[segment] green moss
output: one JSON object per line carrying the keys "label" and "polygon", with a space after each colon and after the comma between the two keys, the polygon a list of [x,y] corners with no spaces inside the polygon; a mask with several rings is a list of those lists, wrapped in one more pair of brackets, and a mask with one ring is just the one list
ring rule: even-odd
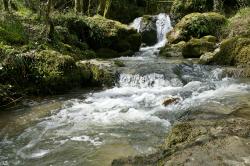
{"label": "green moss", "polygon": [[187,15],[183,18],[181,20],[174,28],[174,29],[167,34],[168,41],[171,43],[176,43],[183,40],[183,41],[187,41],[193,37],[195,37],[199,38],[208,35],[212,35],[218,37],[220,37],[219,36],[221,32],[221,28],[226,22],[226,18],[218,13],[211,12],[209,13],[194,13]]}
{"label": "green moss", "polygon": [[75,34],[81,42],[87,42],[91,49],[97,50],[101,48],[108,48],[114,50],[118,52],[123,52],[128,49],[135,51],[138,51],[141,43],[141,37],[135,30],[131,29],[126,25],[119,22],[107,19],[98,15],[91,17],[84,16],[66,15],[56,15],[53,17],[56,25],[62,25],[66,26],[71,34]]}
{"label": "green moss", "polygon": [[159,55],[160,53],[160,56],[169,57],[180,57],[182,56],[182,52],[184,45],[185,47],[186,42],[182,41],[176,44],[167,44],[165,47],[161,48]]}
{"label": "green moss", "polygon": [[218,64],[225,65],[245,65],[249,64],[250,60],[249,52],[250,50],[250,38],[242,37],[233,37],[235,38],[230,38],[223,41],[222,41],[220,49],[220,51],[216,57],[215,56],[214,62]]}
{"label": "green moss", "polygon": [[183,48],[182,53],[183,57],[186,58],[198,58],[203,54],[207,52],[213,51],[215,48],[215,43],[207,41],[208,40],[202,39],[191,39],[191,40],[187,42]]}
{"label": "green moss", "polygon": [[81,61],[77,63],[78,68],[79,67],[81,72],[85,79],[84,80],[86,81],[82,82],[84,85],[95,86],[110,86],[114,85],[115,80],[115,76],[114,72],[110,70],[110,67],[112,66],[106,66],[105,61],[104,63],[100,62],[93,60],[95,61]]}

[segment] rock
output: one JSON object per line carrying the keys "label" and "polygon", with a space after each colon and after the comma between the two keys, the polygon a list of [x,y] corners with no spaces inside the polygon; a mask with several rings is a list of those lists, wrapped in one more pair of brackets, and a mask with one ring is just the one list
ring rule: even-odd
{"label": "rock", "polygon": [[163,103],[162,103],[165,107],[171,104],[175,104],[179,102],[180,100],[180,98],[176,97],[170,97],[165,99],[164,99]]}
{"label": "rock", "polygon": [[201,55],[200,60],[199,58],[199,63],[202,64],[209,64],[213,63],[213,60],[216,55],[217,55],[220,50],[218,47],[214,52],[207,52]]}
{"label": "rock", "polygon": [[242,37],[238,36],[240,37],[235,37],[223,40],[221,44],[219,53],[214,57],[213,62],[217,64],[224,65],[232,65],[248,66],[250,61],[250,55],[249,57],[250,47],[250,38],[246,37]]}
{"label": "rock", "polygon": [[68,28],[69,32],[77,37],[79,41],[87,43],[92,50],[98,50],[103,48],[107,48],[114,51],[118,52],[123,52],[128,49],[134,52],[138,51],[140,47],[141,43],[141,35],[127,25],[121,23],[117,21],[107,19],[103,17],[98,15],[91,17],[84,16],[66,15],[55,15],[53,18],[55,25],[60,25]]}
{"label": "rock", "polygon": [[182,50],[186,43],[187,42],[182,41],[176,44],[167,44],[163,47],[160,50],[160,56],[169,57],[182,57]]}
{"label": "rock", "polygon": [[192,39],[185,44],[182,50],[182,54],[184,58],[200,58],[201,55],[207,52],[213,51],[215,48],[216,44],[214,42],[210,42],[203,38],[199,39]]}
{"label": "rock", "polygon": [[[249,107],[244,108],[228,114],[228,116],[219,116],[215,119],[206,119],[205,116],[196,115],[198,114],[204,114],[201,109],[195,113],[189,112],[187,119],[176,123],[174,125],[170,131],[159,151],[153,154],[119,159],[113,161],[112,165],[116,166],[131,165],[131,166],[140,165],[225,165],[223,164],[230,165],[230,163],[237,163],[237,165],[248,165],[248,157],[250,153],[249,135],[250,133],[250,120],[248,116],[250,111]],[[215,112],[212,114],[216,114],[216,110]]]}
{"label": "rock", "polygon": [[211,12],[207,13],[194,13],[187,15],[180,20],[176,25],[173,30],[172,30],[167,34],[167,38],[170,44],[171,43],[177,43],[181,41],[188,41],[192,38],[200,38],[207,35],[212,35],[218,37],[219,37],[218,34],[220,34],[221,28],[226,22],[226,18],[223,16],[217,13]]}
{"label": "rock", "polygon": [[89,60],[81,61],[77,62],[77,66],[80,68],[82,75],[82,77],[84,77],[82,84],[84,85],[97,86],[112,86],[114,85],[116,81],[117,75],[114,62],[99,60],[92,59],[94,60]]}
{"label": "rock", "polygon": [[40,52],[32,51],[26,53],[20,54],[10,55],[5,58],[3,62],[3,73],[1,82],[10,84],[20,88],[27,91],[27,93],[46,94],[62,93],[62,92],[72,88],[79,84],[81,78],[80,77],[77,66],[75,64],[75,60],[71,56],[65,55],[55,51],[49,50],[44,50]]}
{"label": "rock", "polygon": [[143,16],[142,19],[140,26],[140,28],[139,32],[141,33],[142,37],[142,42],[146,44],[147,45],[151,46],[155,44],[156,42],[157,44],[157,34],[156,25],[157,17],[153,16]]}

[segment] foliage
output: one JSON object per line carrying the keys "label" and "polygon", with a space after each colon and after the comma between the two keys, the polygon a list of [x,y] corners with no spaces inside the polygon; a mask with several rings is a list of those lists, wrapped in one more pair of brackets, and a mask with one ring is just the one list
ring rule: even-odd
{"label": "foliage", "polygon": [[250,35],[250,17],[250,8],[248,7],[249,8],[244,8],[238,11],[236,15],[229,19],[229,22],[226,28],[225,27],[225,32],[227,36],[232,37],[239,35]]}

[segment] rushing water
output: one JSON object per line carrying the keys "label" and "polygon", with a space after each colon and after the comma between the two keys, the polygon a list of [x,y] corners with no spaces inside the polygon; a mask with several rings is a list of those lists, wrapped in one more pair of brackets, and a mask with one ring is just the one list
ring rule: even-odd
{"label": "rushing water", "polygon": [[[25,107],[21,109],[5,112],[0,117],[0,165],[22,165],[27,166],[68,165],[101,166],[110,165],[111,161],[116,158],[151,153],[157,150],[172,123],[176,121],[186,112],[192,110],[218,110],[223,114],[227,114],[231,110],[244,105],[250,106],[250,81],[236,79],[225,77],[221,68],[214,66],[205,66],[193,64],[191,60],[169,59],[164,59],[157,56],[157,50],[158,44],[154,47],[144,48],[133,57],[124,57],[118,59],[124,62],[126,66],[119,69],[120,75],[119,81],[115,87],[103,90],[95,90],[91,92],[78,92],[77,94],[57,97],[50,99],[28,103],[29,107]],[[178,103],[169,105],[165,107],[161,104],[167,97],[176,97],[180,99]],[[160,35],[161,32],[171,28],[171,24],[165,21],[166,27],[160,28],[161,22],[157,23],[159,30],[159,43],[165,40]],[[161,17],[161,21],[165,19]]]}

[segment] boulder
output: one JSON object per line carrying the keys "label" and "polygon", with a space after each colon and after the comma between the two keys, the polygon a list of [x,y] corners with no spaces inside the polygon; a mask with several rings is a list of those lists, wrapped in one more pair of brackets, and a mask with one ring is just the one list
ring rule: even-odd
{"label": "boulder", "polygon": [[92,59],[94,60],[89,60],[81,61],[77,62],[77,65],[80,69],[81,74],[83,78],[84,82],[82,82],[82,85],[95,86],[112,86],[114,85],[116,81],[117,75],[115,68],[116,68],[115,62],[100,60],[96,60]]}
{"label": "boulder", "polygon": [[151,46],[157,43],[157,34],[156,25],[157,17],[155,16],[143,16],[140,25],[139,33],[140,32],[142,36],[142,43],[146,43],[144,44]]}
{"label": "boulder", "polygon": [[204,36],[211,35],[218,37],[219,37],[220,32],[222,27],[226,22],[226,18],[223,16],[217,13],[211,12],[207,13],[194,13],[187,15],[181,19],[181,21],[175,26],[173,30],[172,30],[167,34],[167,38],[170,44],[171,43],[177,43],[181,41],[187,41],[191,39],[192,38],[200,38]]}
{"label": "boulder", "polygon": [[160,56],[169,57],[182,57],[182,50],[186,43],[187,42],[182,41],[176,44],[167,44],[163,47],[160,50],[159,56],[160,54]]}
{"label": "boulder", "polygon": [[192,39],[185,44],[182,50],[182,54],[184,58],[200,58],[201,55],[207,52],[209,52],[213,51],[216,47],[216,43],[212,42],[210,42],[204,38],[200,38],[202,39]]}
{"label": "boulder", "polygon": [[[55,15],[53,18],[55,25],[60,25],[68,28],[69,32],[77,37],[79,41],[87,43],[92,50],[98,50],[103,48],[107,48],[114,51],[118,52],[123,52],[128,49],[134,52],[138,51],[140,47],[141,43],[141,35],[135,30],[126,25],[114,20],[110,20],[98,15],[91,17],[84,16],[66,15]],[[121,54],[117,54],[118,57]]]}
{"label": "boulder", "polygon": [[215,52],[207,52],[201,55],[200,59],[199,60],[199,64],[209,64],[213,63],[213,60],[215,56],[219,53],[220,49],[218,48],[213,51]]}
{"label": "boulder", "polygon": [[246,37],[242,37],[238,36],[239,37],[235,37],[223,40],[221,44],[219,53],[214,57],[213,62],[217,64],[223,65],[242,66],[248,66],[250,63],[250,55],[249,57],[250,49],[250,38]]}

